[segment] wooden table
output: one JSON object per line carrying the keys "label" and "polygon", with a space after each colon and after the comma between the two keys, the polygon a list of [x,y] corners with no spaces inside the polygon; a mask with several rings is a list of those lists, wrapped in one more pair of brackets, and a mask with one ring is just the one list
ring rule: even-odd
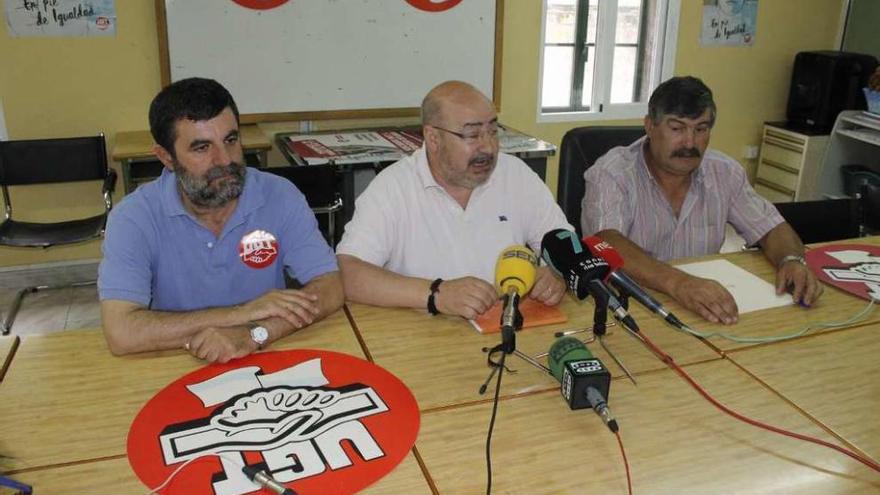
{"label": "wooden table", "polygon": [[[0,471],[37,486],[41,493],[133,493],[145,491],[128,466],[124,447],[127,429],[142,404],[168,383],[203,364],[180,351],[125,358],[111,357],[98,330],[23,338],[0,389],[0,450]],[[626,332],[613,326],[606,341],[636,376],[638,386],[631,384],[597,343],[588,345],[613,373],[609,405],[618,419],[637,494],[729,493],[867,494],[880,492],[880,474],[832,450],[754,428],[719,412]],[[333,350],[366,357],[396,374],[410,387],[420,404],[422,426],[413,452],[394,471],[365,491],[371,494],[468,494],[485,492],[485,441],[492,403],[490,394],[476,394],[488,371],[481,348],[499,343],[499,334],[480,335],[460,318],[428,316],[425,312],[350,304],[347,316],[343,311],[273,346],[277,349],[306,347]],[[880,367],[880,323],[877,316],[846,329],[815,332],[790,341],[756,345],[737,345],[715,338],[705,341],[677,332],[638,306],[631,311],[643,330],[721,402],[753,418],[857,450],[877,461],[880,456],[880,387],[876,377]],[[518,373],[504,375],[492,447],[494,493],[529,494],[626,493],[626,480],[616,440],[591,410],[569,411],[554,379],[515,357],[507,361]],[[865,303],[828,287],[821,303],[809,311],[796,307],[777,308],[744,315],[739,324],[723,328],[733,334],[765,336],[798,328],[805,323],[842,317]],[[531,355],[548,350],[556,330],[591,325],[593,303],[566,299],[561,306],[570,319],[566,324],[522,330],[517,337],[518,349]],[[774,272],[758,252],[722,256],[770,281]],[[667,307],[695,325],[695,318],[670,301]]]}
{"label": "wooden table", "polygon": [[[119,162],[121,168],[125,194],[133,191],[139,183],[152,179],[159,175],[162,167],[152,150],[155,141],[148,130],[119,132],[116,136],[116,141],[111,154],[113,160]],[[246,161],[253,166],[266,166],[268,152],[271,148],[271,142],[257,125],[241,125],[240,130],[240,138]]]}

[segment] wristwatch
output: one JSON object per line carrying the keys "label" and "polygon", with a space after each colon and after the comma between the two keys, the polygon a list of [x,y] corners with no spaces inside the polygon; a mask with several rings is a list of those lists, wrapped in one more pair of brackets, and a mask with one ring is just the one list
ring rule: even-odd
{"label": "wristwatch", "polygon": [[267,342],[269,335],[268,329],[260,324],[251,322],[250,325],[250,336],[253,341],[257,344],[259,349],[262,349],[264,344]]}
{"label": "wristwatch", "polygon": [[804,266],[808,266],[803,256],[799,255],[786,255],[779,261],[778,268],[781,268],[785,264],[789,262],[796,262]]}

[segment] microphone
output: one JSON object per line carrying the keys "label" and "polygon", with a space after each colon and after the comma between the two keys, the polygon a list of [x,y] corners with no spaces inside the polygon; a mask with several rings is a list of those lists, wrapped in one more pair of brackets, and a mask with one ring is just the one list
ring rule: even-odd
{"label": "microphone", "polygon": [[556,340],[549,349],[548,362],[551,374],[561,383],[560,391],[572,410],[590,407],[594,409],[611,431],[616,433],[619,429],[616,421],[607,405],[606,399],[609,393],[611,376],[600,360],[594,357],[581,341],[572,337],[563,337]]}
{"label": "microphone", "polygon": [[612,311],[614,318],[634,331],[638,332],[639,328],[617,297],[602,281],[607,277],[610,271],[609,263],[605,260],[592,254],[582,243],[573,232],[563,229],[555,229],[546,233],[542,239],[542,259],[566,280],[568,287],[581,300],[586,299],[591,293],[598,302],[608,306]]}
{"label": "microphone", "polygon": [[[496,263],[495,278],[495,286],[499,293],[504,299],[504,305],[501,317],[502,332],[511,332],[522,326],[522,316],[518,309],[519,300],[531,290],[536,278],[536,257],[533,251],[527,247],[520,245],[513,245],[503,250]],[[511,347],[510,352],[514,351]]]}
{"label": "microphone", "polygon": [[628,294],[649,310],[659,315],[672,325],[680,329],[684,329],[684,324],[673,314],[664,308],[660,302],[656,300],[620,269],[624,264],[623,259],[615,248],[605,241],[595,236],[588,236],[583,238],[583,242],[588,248],[592,254],[601,258],[607,262],[611,269],[606,279],[615,286],[623,293]]}

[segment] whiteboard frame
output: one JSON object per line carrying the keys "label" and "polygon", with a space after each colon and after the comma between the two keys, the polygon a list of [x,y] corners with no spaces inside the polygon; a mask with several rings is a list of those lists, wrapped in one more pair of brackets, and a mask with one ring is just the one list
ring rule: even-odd
{"label": "whiteboard frame", "polygon": [[[320,111],[264,113],[241,114],[240,119],[242,123],[315,120],[407,117],[420,116],[420,107],[398,107],[400,108],[360,109]],[[492,82],[493,88],[493,101],[496,111],[500,111],[501,103],[501,79],[502,69],[504,0],[496,0],[495,17],[495,47]],[[164,0],[155,0],[158,45],[159,49],[161,82],[163,88],[171,83],[170,54],[168,40],[167,17]]]}

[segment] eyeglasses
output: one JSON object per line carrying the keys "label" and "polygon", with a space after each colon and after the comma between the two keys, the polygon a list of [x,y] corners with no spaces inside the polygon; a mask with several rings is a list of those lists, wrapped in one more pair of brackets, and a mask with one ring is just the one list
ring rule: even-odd
{"label": "eyeglasses", "polygon": [[476,144],[484,137],[494,139],[497,137],[500,125],[496,122],[493,121],[488,123],[483,126],[475,125],[466,126],[465,132],[459,132],[433,125],[429,126],[453,135],[459,138],[469,145]]}

